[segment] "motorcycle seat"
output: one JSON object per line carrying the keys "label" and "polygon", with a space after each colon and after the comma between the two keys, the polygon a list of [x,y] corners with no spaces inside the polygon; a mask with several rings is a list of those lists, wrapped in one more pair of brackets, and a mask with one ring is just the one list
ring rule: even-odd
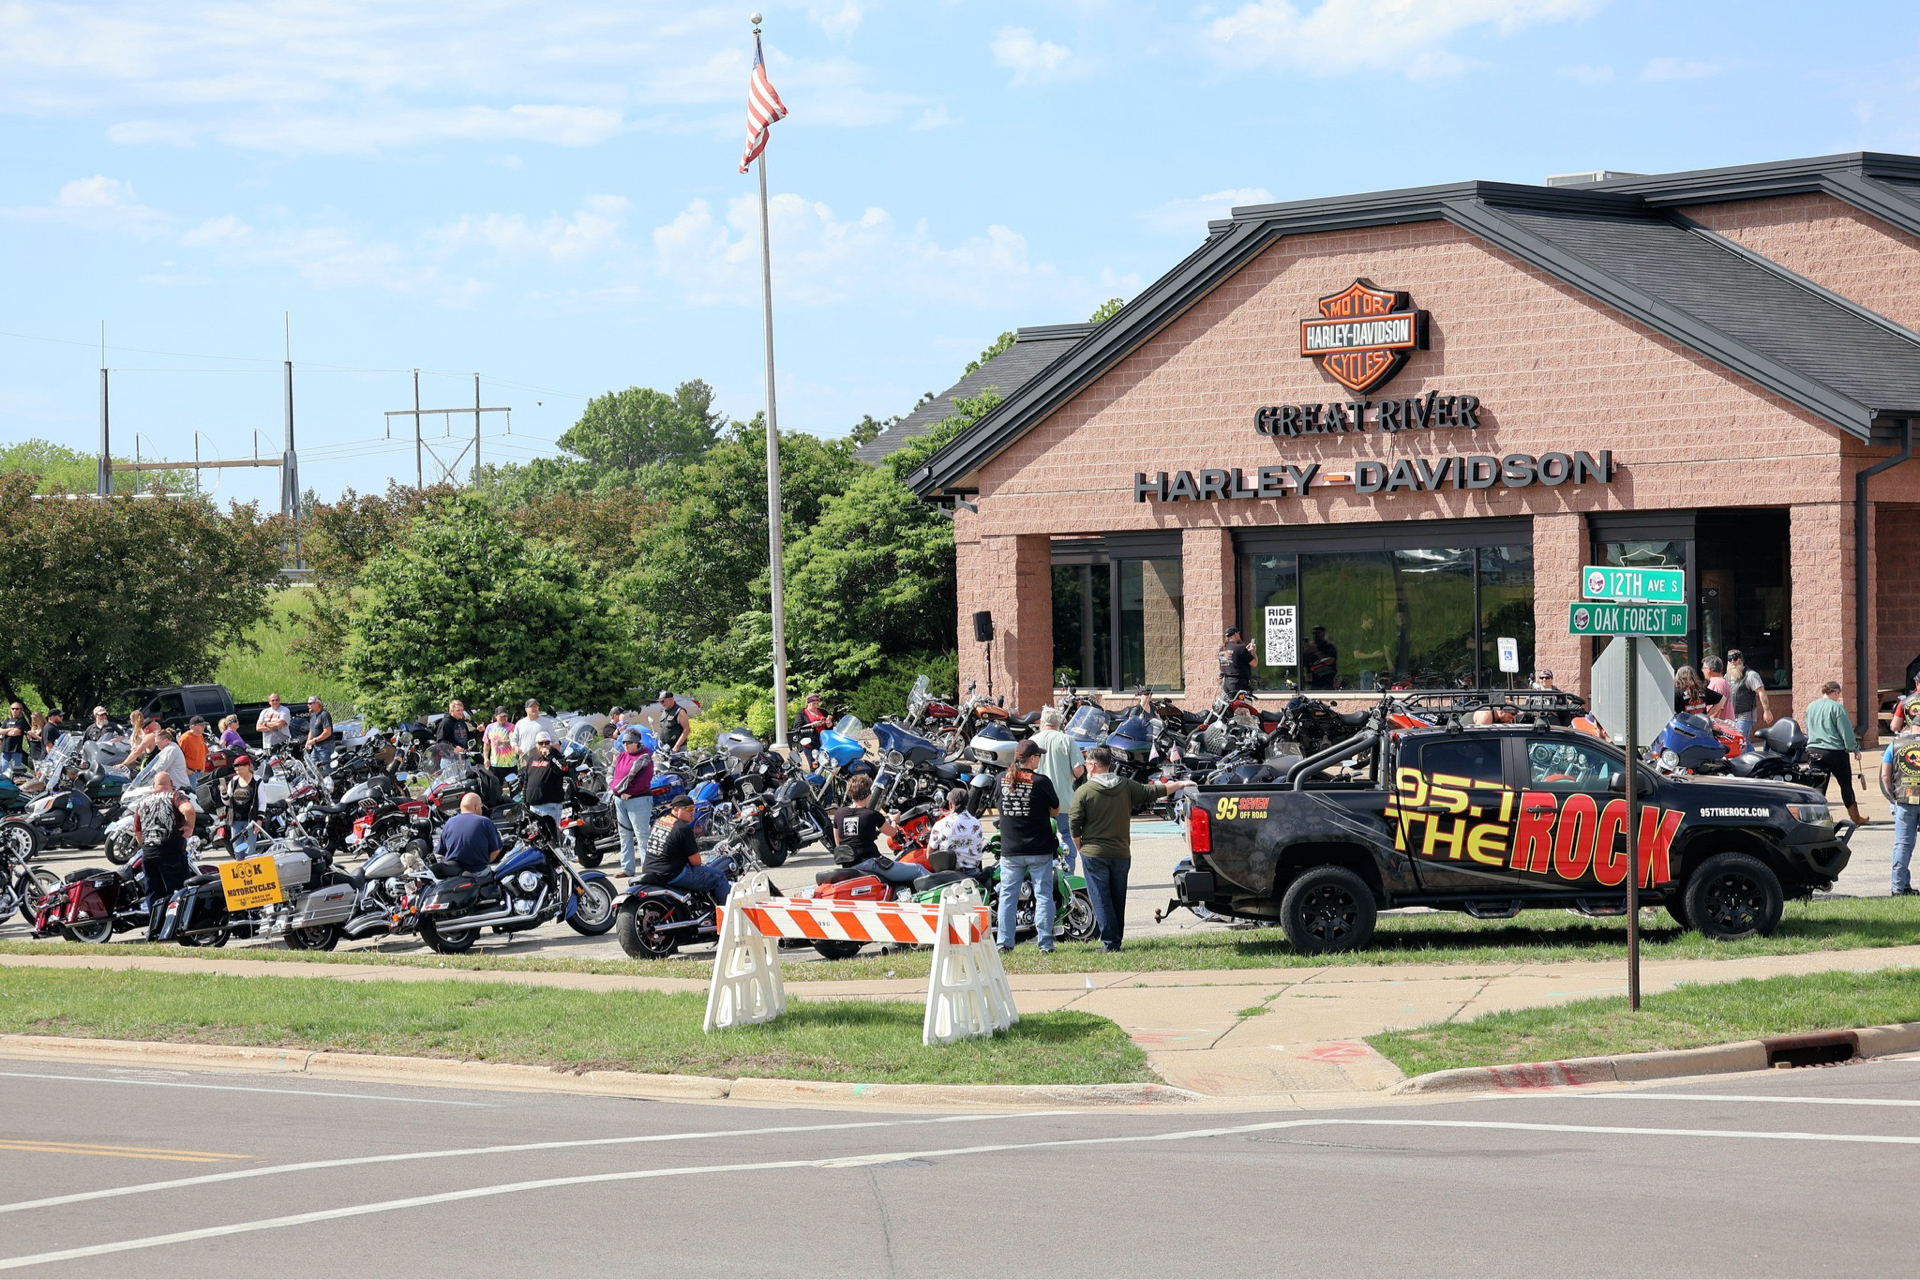
{"label": "motorcycle seat", "polygon": [[317,811],[328,816],[335,816],[357,810],[360,806],[356,803],[340,802],[341,803],[321,804],[316,806]]}
{"label": "motorcycle seat", "polygon": [[197,874],[189,877],[186,881],[186,887],[192,888],[205,886],[219,882],[220,878],[218,872],[211,874]]}
{"label": "motorcycle seat", "polygon": [[963,771],[958,765],[948,762],[942,762],[935,765],[933,769],[935,777],[944,783],[957,783],[963,776]]}
{"label": "motorcycle seat", "polygon": [[1347,713],[1336,713],[1336,718],[1344,725],[1356,728],[1366,723],[1370,713],[1362,711]]}
{"label": "motorcycle seat", "polygon": [[866,873],[856,872],[849,866],[815,872],[815,884],[822,886],[862,878]]}
{"label": "motorcycle seat", "polygon": [[967,873],[956,870],[935,872],[918,878],[912,882],[912,888],[915,893],[921,893],[970,878]]}

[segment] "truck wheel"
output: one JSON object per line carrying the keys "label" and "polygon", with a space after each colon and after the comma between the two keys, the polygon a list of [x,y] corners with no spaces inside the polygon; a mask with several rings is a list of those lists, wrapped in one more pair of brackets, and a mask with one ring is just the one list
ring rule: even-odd
{"label": "truck wheel", "polygon": [[1683,898],[1686,917],[1708,938],[1729,941],[1772,934],[1781,920],[1784,894],[1776,874],[1761,861],[1747,854],[1727,852],[1710,856],[1690,879]]}
{"label": "truck wheel", "polygon": [[1377,909],[1371,890],[1357,874],[1341,866],[1322,866],[1308,870],[1296,878],[1283,895],[1279,917],[1286,938],[1301,954],[1322,954],[1359,949],[1367,945],[1375,928]]}

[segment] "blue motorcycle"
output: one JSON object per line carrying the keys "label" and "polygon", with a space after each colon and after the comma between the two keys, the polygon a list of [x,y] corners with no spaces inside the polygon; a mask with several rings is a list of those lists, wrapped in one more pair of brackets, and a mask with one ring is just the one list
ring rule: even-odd
{"label": "blue motorcycle", "polygon": [[846,781],[857,774],[874,775],[876,768],[867,757],[866,747],[855,737],[865,726],[854,715],[846,715],[832,729],[821,732],[814,768],[806,775],[807,784],[820,808],[829,813],[842,803]]}
{"label": "blue motorcycle", "polygon": [[939,745],[932,740],[892,721],[882,719],[873,728],[884,761],[875,782],[880,808],[888,812],[895,812],[923,804],[940,804],[949,788],[967,785],[968,775],[959,765],[947,762]]}
{"label": "blue motorcycle", "polygon": [[559,918],[580,934],[594,937],[608,932],[615,926],[617,891],[605,873],[580,868],[548,834],[546,823],[528,821],[521,843],[480,874],[437,867],[442,877],[424,889],[413,907],[423,941],[438,954],[458,954],[470,950],[484,927],[507,934],[534,928]]}

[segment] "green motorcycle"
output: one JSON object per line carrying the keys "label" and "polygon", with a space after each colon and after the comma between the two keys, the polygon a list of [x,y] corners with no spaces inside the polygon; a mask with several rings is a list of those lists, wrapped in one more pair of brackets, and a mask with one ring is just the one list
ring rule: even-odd
{"label": "green motorcycle", "polygon": [[[1056,860],[1054,867],[1055,940],[1077,942],[1097,940],[1099,930],[1084,877],[1066,874],[1062,863]],[[943,886],[969,877],[978,882],[986,899],[996,936],[999,924],[1000,869],[998,863],[999,838],[997,834],[987,838],[984,851],[995,855],[995,865],[976,872],[941,871],[916,883],[915,903],[937,906]],[[1022,883],[1016,910],[1015,939],[1031,939],[1036,933],[1034,888],[1031,879]],[[928,881],[939,881],[924,888],[918,886]]]}

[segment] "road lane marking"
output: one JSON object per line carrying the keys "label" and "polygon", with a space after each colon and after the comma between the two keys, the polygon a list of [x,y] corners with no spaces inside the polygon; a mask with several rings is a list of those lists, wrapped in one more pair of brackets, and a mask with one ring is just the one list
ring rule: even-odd
{"label": "road lane marking", "polygon": [[0,1260],[0,1270],[39,1266],[118,1253],[457,1202],[578,1186],[684,1177],[807,1169],[826,1170],[853,1169],[902,1161],[1076,1147],[1181,1141],[1315,1127],[1437,1128],[1527,1132],[1905,1145],[1920,1145],[1920,1136],[1825,1134],[1791,1131],[1705,1130],[1484,1121],[1329,1118],[1312,1118],[1142,1135],[1124,1135],[914,1151],[881,1152],[847,1156],[663,1168],[540,1179],[492,1185],[228,1224]]}
{"label": "road lane marking", "polygon": [[320,1090],[284,1089],[145,1079],[87,1076],[44,1073],[0,1072],[0,1078],[19,1078],[121,1085],[274,1094],[290,1094],[300,1096],[498,1109],[503,1105],[470,1101],[367,1094]]}
{"label": "road lane marking", "polygon": [[301,1162],[89,1191],[0,1205],[0,1214],[234,1181],[318,1170],[425,1160],[708,1139],[718,1139],[1018,1119],[1076,1114],[1065,1110],[1009,1114],[963,1115],[880,1121],[852,1122],[571,1140],[397,1153]]}
{"label": "road lane marking", "polygon": [[0,1150],[31,1152],[49,1154],[81,1155],[207,1163],[252,1158],[242,1154],[144,1148],[67,1142],[59,1140],[0,1138]]}
{"label": "road lane marking", "polygon": [[[1725,1102],[1783,1103],[1815,1105],[1904,1107],[1920,1107],[1920,1099],[1895,1099],[1824,1097],[1793,1095],[1747,1095],[1692,1093],[1665,1093],[1610,1091],[1583,1094],[1549,1091],[1533,1096],[1563,1098],[1604,1098],[1642,1100],[1675,1100]],[[1511,1094],[1490,1094],[1489,1097],[1517,1097]]]}

